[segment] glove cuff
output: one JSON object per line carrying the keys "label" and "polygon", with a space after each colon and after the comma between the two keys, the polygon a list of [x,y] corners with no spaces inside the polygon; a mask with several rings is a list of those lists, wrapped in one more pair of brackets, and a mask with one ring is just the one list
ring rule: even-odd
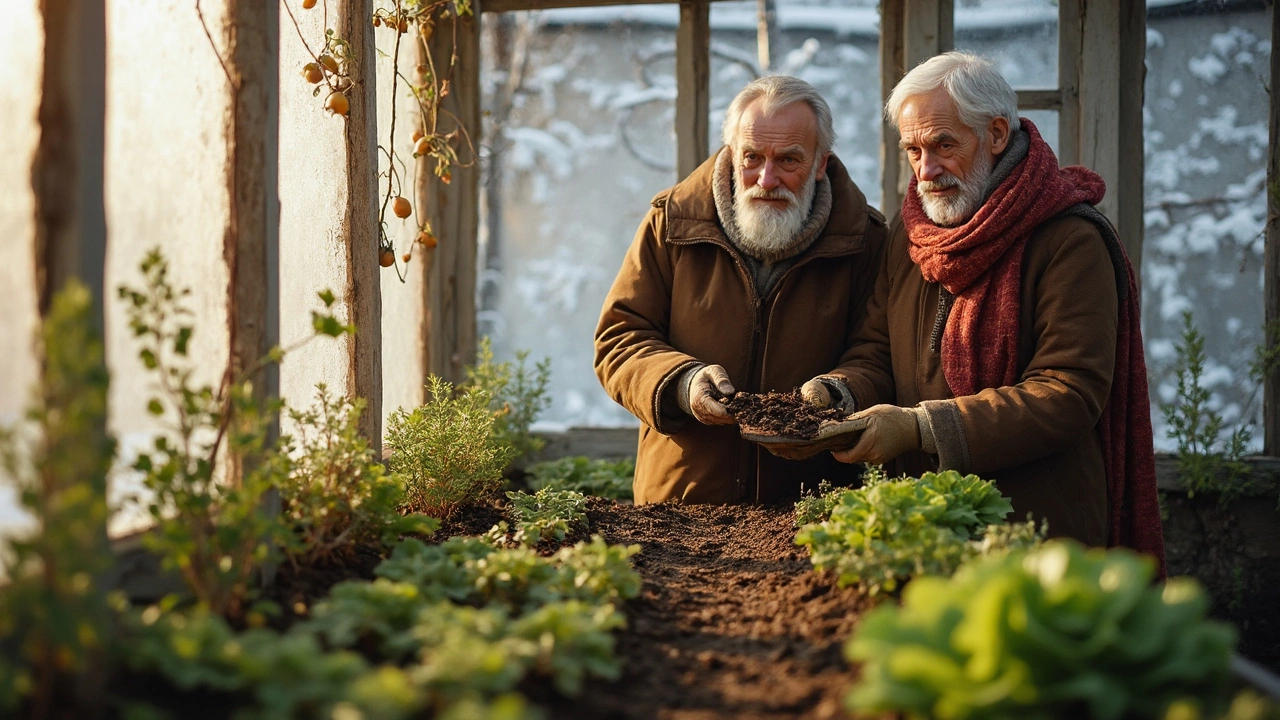
{"label": "glove cuff", "polygon": [[685,413],[692,416],[692,412],[690,402],[691,387],[694,377],[707,365],[699,363],[692,366],[683,372],[676,381],[676,396],[678,407]]}
{"label": "glove cuff", "polygon": [[936,455],[938,452],[937,444],[929,414],[924,408],[920,407],[908,408],[914,415],[916,420],[920,438],[920,449],[924,452],[931,455]]}

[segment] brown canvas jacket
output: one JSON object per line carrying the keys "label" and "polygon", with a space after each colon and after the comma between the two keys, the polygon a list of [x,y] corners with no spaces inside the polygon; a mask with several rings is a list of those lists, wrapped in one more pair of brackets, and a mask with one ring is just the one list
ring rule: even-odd
{"label": "brown canvas jacket", "polygon": [[797,496],[801,485],[814,489],[820,479],[850,479],[854,469],[835,462],[828,452],[802,462],[785,461],[740,438],[737,426],[704,426],[663,402],[669,386],[683,371],[697,363],[722,364],[738,391],[789,390],[833,369],[860,324],[879,266],[886,235],[885,219],[869,205],[840,162],[832,155],[826,170],[833,194],[829,221],[816,240],[778,280],[767,297],[758,297],[743,257],[725,235],[716,211],[712,188],[715,155],[681,183],[655,197],[605,301],[595,337],[595,372],[609,395],[641,420],[634,487],[637,504],[673,500],[695,503],[769,502]]}
{"label": "brown canvas jacket", "polygon": [[989,389],[955,400],[943,376],[940,354],[930,346],[939,300],[939,285],[926,282],[908,254],[907,234],[901,219],[895,220],[867,320],[834,373],[846,380],[860,408],[885,402],[907,407],[924,404],[938,443],[938,456],[912,452],[891,464],[890,475],[948,468],[993,480],[1015,506],[1009,520],[1048,519],[1050,536],[1068,536],[1093,545],[1106,545],[1108,530],[1107,490],[1101,443],[1095,428],[1108,397],[1114,366],[1118,302],[1114,269],[1100,232],[1090,221],[1073,215],[1046,220],[1029,238],[1023,259],[1019,349],[1019,382],[1014,386]]}

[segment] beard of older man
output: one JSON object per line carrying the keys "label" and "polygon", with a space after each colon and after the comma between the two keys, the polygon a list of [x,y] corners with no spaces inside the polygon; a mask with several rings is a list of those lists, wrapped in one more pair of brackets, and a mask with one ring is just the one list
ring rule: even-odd
{"label": "beard of older man", "polygon": [[[816,177],[819,164],[815,163],[798,196],[783,185],[767,190],[756,185],[745,187],[739,171],[734,196],[734,208],[744,250],[755,257],[766,257],[775,254],[793,243],[809,218],[816,189]],[[789,204],[780,210],[766,203],[753,202],[753,200],[785,200]]]}
{"label": "beard of older man", "polygon": [[[946,172],[931,181],[921,181],[917,183],[917,190],[924,212],[939,227],[955,227],[969,221],[987,199],[986,187],[994,166],[994,158],[990,153],[979,151],[966,177],[962,179]],[[960,190],[952,197],[934,197],[931,192],[956,186]]]}

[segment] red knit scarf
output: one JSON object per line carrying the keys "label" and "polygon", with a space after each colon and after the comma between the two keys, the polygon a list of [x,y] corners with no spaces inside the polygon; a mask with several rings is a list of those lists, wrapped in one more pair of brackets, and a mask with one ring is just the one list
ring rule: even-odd
{"label": "red knit scarf", "polygon": [[[1028,237],[1039,225],[1079,204],[1096,205],[1106,193],[1102,177],[1079,165],[1060,169],[1056,156],[1031,122],[1022,117],[1021,124],[1031,139],[1027,155],[965,224],[950,228],[938,227],[925,215],[913,176],[902,210],[909,238],[909,253],[927,281],[940,284],[956,297],[943,336],[941,348],[943,375],[955,396],[976,394],[980,389],[1014,385],[1019,379],[1018,348],[1023,256]],[[1130,263],[1108,222],[1091,209],[1081,213],[1100,223],[1116,265],[1120,298],[1116,362],[1108,403],[1097,426],[1102,443],[1107,478],[1111,523],[1108,545],[1130,547],[1158,558],[1160,576],[1164,577],[1163,544],[1155,480],[1153,441],[1138,309],[1138,292]]]}

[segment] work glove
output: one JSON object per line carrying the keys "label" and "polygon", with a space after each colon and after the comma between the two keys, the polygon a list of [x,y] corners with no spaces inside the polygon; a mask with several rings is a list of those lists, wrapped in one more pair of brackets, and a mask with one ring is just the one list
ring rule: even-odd
{"label": "work glove", "polygon": [[800,392],[802,399],[812,406],[819,408],[833,407],[847,413],[852,413],[855,408],[855,403],[851,393],[841,380],[832,376],[818,376],[801,385]]}
{"label": "work glove", "polygon": [[677,396],[679,407],[704,425],[731,425],[737,422],[717,398],[731,396],[735,391],[724,368],[719,365],[706,365],[686,372],[680,379]]}
{"label": "work glove", "polygon": [[838,461],[847,463],[864,462],[877,465],[883,464],[906,452],[921,449],[921,435],[919,427],[918,409],[909,409],[887,404],[880,404],[854,414],[848,420],[866,420],[866,425],[859,440],[852,448],[833,452],[833,457]]}

